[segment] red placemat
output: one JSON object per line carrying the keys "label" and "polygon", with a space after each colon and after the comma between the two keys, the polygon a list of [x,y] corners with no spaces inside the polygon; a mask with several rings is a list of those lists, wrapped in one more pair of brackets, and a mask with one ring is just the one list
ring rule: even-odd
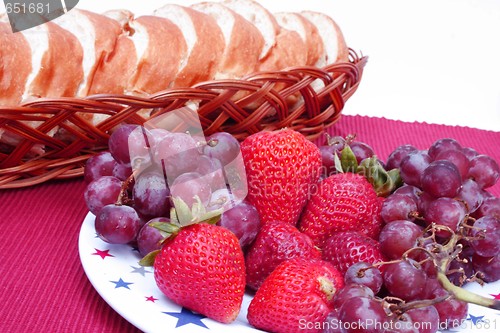
{"label": "red placemat", "polygon": [[0,241],[0,254],[1,258],[0,271],[0,331],[5,332],[140,332],[115,312],[96,292],[85,275],[78,254],[78,237],[81,224],[87,212],[83,197],[85,183],[80,179],[63,182],[53,182],[23,189],[0,191],[0,219],[2,226]]}
{"label": "red placemat", "polygon": [[[0,191],[0,218],[2,229],[0,236],[0,319],[0,331],[8,332],[139,332],[130,324],[109,307],[93,288],[84,273],[78,257],[78,237],[81,224],[87,212],[83,199],[84,181],[80,179],[62,182],[52,182],[24,189]],[[466,128],[403,122],[356,116],[344,116],[329,132],[334,135],[357,134],[358,139],[372,145],[381,159],[385,160],[391,151],[400,144],[409,143],[421,149],[427,148],[434,140],[444,137],[455,137],[462,145],[473,147],[481,153],[488,154],[500,162],[500,133]],[[500,183],[489,190],[500,197]]]}

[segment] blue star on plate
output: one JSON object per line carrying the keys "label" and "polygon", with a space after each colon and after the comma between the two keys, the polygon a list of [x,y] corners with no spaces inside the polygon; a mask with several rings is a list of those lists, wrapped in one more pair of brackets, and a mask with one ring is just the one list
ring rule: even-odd
{"label": "blue star on plate", "polygon": [[180,327],[191,323],[192,324],[208,329],[208,328],[201,320],[205,318],[206,318],[206,316],[196,313],[193,312],[188,309],[183,307],[180,313],[178,312],[162,312],[164,313],[171,316],[175,317],[178,319],[175,328]]}
{"label": "blue star on plate", "polygon": [[146,270],[144,266],[136,267],[131,265],[130,267],[134,270],[130,272],[132,273],[136,273],[142,275],[143,277],[147,274],[145,273],[153,273],[150,271]]}
{"label": "blue star on plate", "polygon": [[469,313],[469,317],[466,319],[472,321],[473,324],[476,325],[478,324],[476,323],[484,322],[483,318],[485,317],[483,316],[474,316],[470,314]]}
{"label": "blue star on plate", "polygon": [[134,283],[128,282],[126,282],[121,279],[123,278],[121,278],[117,281],[109,281],[115,284],[115,289],[120,288],[122,287],[130,290],[129,285]]}

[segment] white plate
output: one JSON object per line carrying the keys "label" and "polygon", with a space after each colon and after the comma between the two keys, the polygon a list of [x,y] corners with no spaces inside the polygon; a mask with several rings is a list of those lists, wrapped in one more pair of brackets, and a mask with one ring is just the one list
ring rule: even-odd
{"label": "white plate", "polygon": [[[212,331],[219,332],[263,332],[250,326],[246,320],[247,309],[251,299],[251,295],[245,295],[240,313],[235,322],[229,325],[220,323],[183,309],[166,298],[156,286],[151,268],[141,268],[138,263],[140,256],[136,250],[126,245],[114,245],[103,242],[96,235],[94,225],[94,216],[90,212],[83,222],[79,237],[79,254],[85,272],[91,283],[104,300],[115,310],[133,325],[145,332],[188,332],[192,333]],[[459,328],[453,330],[453,332],[497,332],[500,328],[500,312],[470,304],[468,317]],[[500,280],[482,287],[475,283],[467,285],[466,289],[488,297],[500,294]]]}

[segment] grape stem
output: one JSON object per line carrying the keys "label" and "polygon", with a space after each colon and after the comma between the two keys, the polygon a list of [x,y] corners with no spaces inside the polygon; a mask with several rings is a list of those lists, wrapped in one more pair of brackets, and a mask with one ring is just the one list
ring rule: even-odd
{"label": "grape stem", "polygon": [[476,294],[457,286],[451,283],[447,277],[440,268],[436,276],[438,280],[445,290],[449,292],[455,299],[482,306],[498,310],[500,310],[500,301],[493,299],[487,298]]}
{"label": "grape stem", "polygon": [[134,170],[130,176],[122,183],[121,189],[116,202],[115,201],[115,205],[120,206],[129,203],[131,199],[128,196],[128,188],[129,188],[132,181],[133,181],[137,174],[136,170]]}
{"label": "grape stem", "polygon": [[[452,235],[446,243],[439,249],[441,253],[432,256],[433,258],[434,264],[437,269],[437,279],[445,290],[456,299],[470,303],[498,310],[500,310],[500,301],[498,300],[487,298],[471,292],[453,284],[447,277],[446,273],[452,261],[456,259],[462,250],[462,245],[457,243],[462,238],[460,233],[463,229],[463,225],[459,229],[459,233],[457,234],[446,227],[432,224],[433,231],[442,230],[448,230]],[[442,255],[444,253],[447,255]]]}
{"label": "grape stem", "polygon": [[449,259],[445,260],[442,260],[438,267],[437,278],[440,283],[445,290],[456,299],[459,300],[490,308],[500,310],[500,301],[493,299],[487,298],[471,292],[455,285],[450,281],[445,273],[450,261]]}
{"label": "grape stem", "polygon": [[[441,302],[453,297],[458,300],[497,310],[500,310],[500,301],[482,296],[471,292],[453,284],[447,277],[447,273],[459,272],[463,272],[463,269],[453,270],[449,270],[450,265],[453,260],[461,260],[459,256],[463,249],[463,245],[458,242],[462,239],[470,239],[464,232],[464,228],[472,228],[466,224],[467,217],[457,233],[447,227],[433,223],[428,226],[418,243],[423,245],[425,240],[432,240],[434,244],[432,248],[427,248],[423,246],[419,246],[408,249],[401,257],[403,258],[385,262],[379,262],[372,265],[372,267],[377,267],[388,264],[396,263],[405,260],[410,260],[409,255],[415,251],[421,251],[427,254],[427,258],[420,263],[431,260],[436,270],[436,277],[440,284],[447,293],[447,294],[434,299],[418,300],[406,303],[402,302],[396,305],[397,310],[404,312],[410,309],[427,306]],[[451,235],[444,244],[437,243],[435,237],[437,231],[445,231]],[[474,276],[473,278],[481,283],[481,280]],[[429,231],[430,236],[423,236]],[[473,281],[473,279],[469,279],[466,281]]]}
{"label": "grape stem", "polygon": [[402,312],[406,312],[407,310],[426,307],[435,304],[439,303],[448,299],[452,296],[448,294],[432,299],[416,300],[409,302],[400,304],[396,307]]}

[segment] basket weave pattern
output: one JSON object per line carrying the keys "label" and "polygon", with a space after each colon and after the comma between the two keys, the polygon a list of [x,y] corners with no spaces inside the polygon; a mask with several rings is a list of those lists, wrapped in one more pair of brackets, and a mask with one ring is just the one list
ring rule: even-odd
{"label": "basket weave pattern", "polygon": [[[206,136],[221,130],[231,133],[241,140],[253,133],[287,127],[297,130],[312,140],[320,135],[324,129],[338,121],[345,102],[357,90],[368,57],[361,57],[351,50],[349,62],[332,64],[324,68],[306,67],[290,68],[284,71],[260,73],[255,73],[240,80],[221,80],[205,82],[186,88],[169,89],[146,97],[138,97],[126,95],[97,95],[81,98],[42,99],[15,107],[0,107],[0,127],[22,138],[20,144],[6,152],[0,151],[0,189],[30,186],[52,179],[66,179],[82,176],[85,162],[92,155],[105,149],[111,130],[121,123],[142,124],[152,117],[183,107],[189,102],[199,103],[198,114]],[[62,129],[71,135],[72,140],[63,140],[48,134],[56,128]],[[42,155],[34,157],[30,152],[35,145],[42,145],[46,150]],[[89,115],[107,115],[97,124],[93,124],[87,120]],[[323,82],[324,87],[313,89],[312,83],[318,79]],[[40,121],[35,129],[23,121]],[[152,110],[146,118],[144,110]]]}

